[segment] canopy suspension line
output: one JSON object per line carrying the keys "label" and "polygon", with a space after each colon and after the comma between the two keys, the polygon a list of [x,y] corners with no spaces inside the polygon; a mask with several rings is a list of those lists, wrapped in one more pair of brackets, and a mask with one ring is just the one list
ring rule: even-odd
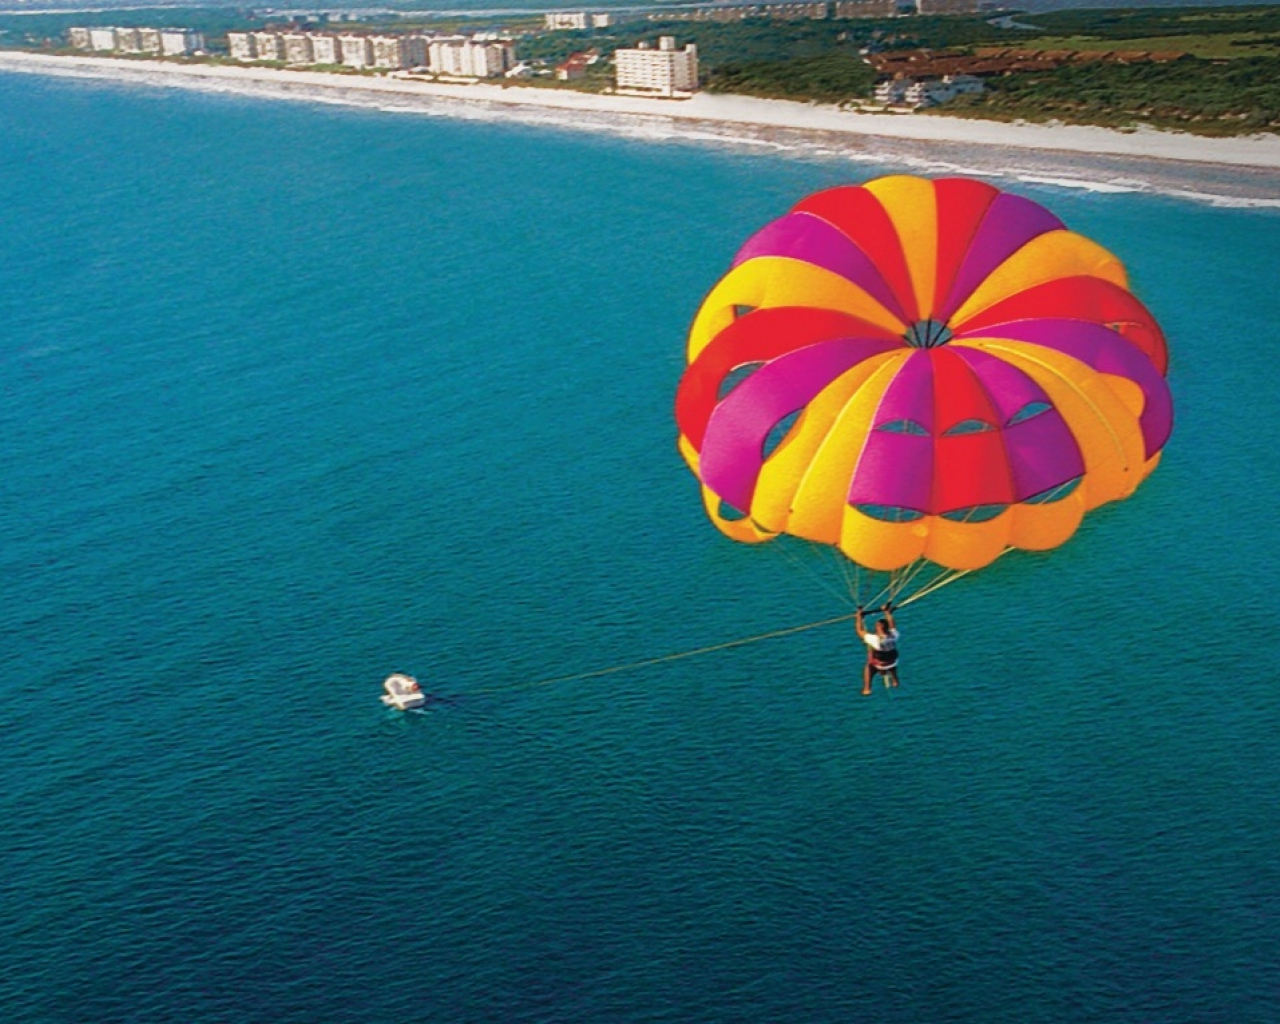
{"label": "canopy suspension line", "polygon": [[895,607],[906,607],[914,602],[971,573],[973,570],[959,570],[947,569],[940,573],[931,581],[900,604],[895,604]]}
{"label": "canopy suspension line", "polygon": [[[787,538],[778,538],[771,543],[791,562],[794,567],[804,573],[835,598],[843,603],[845,596],[833,582],[829,574],[824,571],[821,563],[825,556],[821,550],[815,551],[814,556],[809,558],[804,557],[802,549],[794,548]],[[811,550],[827,547],[813,542],[805,542]],[[814,558],[818,560],[818,564],[814,565]]]}
{"label": "canopy suspension line", "polygon": [[503,686],[485,688],[469,692],[483,694],[530,688],[600,677],[616,673],[633,670],[733,648],[852,620],[855,617],[853,613],[764,633],[744,638],[690,650],[610,667]]}

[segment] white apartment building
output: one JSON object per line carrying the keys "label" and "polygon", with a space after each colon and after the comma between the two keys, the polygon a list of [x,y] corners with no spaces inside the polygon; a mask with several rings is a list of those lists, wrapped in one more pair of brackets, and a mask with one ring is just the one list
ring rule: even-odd
{"label": "white apartment building", "polygon": [[137,28],[115,28],[114,33],[115,51],[131,54],[141,52],[139,34]]}
{"label": "white apartment building", "polygon": [[307,33],[295,32],[282,33],[280,37],[286,63],[296,65],[308,65],[313,63],[313,58],[311,38]]}
{"label": "white apartment building", "polygon": [[592,28],[606,28],[612,26],[612,18],[610,14],[606,13],[593,13],[590,17]]}
{"label": "white apartment building", "polygon": [[309,37],[313,63],[320,65],[337,65],[341,63],[341,52],[337,36],[321,33],[310,33]]}
{"label": "white apartment building", "polygon": [[588,22],[588,16],[586,12],[550,12],[545,15],[545,27],[549,30],[577,30],[586,29]]}
{"label": "white apartment building", "polygon": [[460,77],[484,78],[501,76],[514,65],[513,44],[511,40],[478,41],[464,37],[442,37],[429,40],[427,48],[427,65],[432,74]]}
{"label": "white apartment building", "polygon": [[356,34],[346,34],[338,37],[342,64],[348,66],[356,68],[371,67],[373,62],[372,50],[367,36]]}
{"label": "white apartment building", "polygon": [[425,36],[418,34],[411,34],[403,37],[402,42],[403,66],[411,68],[420,68],[428,65],[427,40]]}
{"label": "white apartment building", "polygon": [[427,67],[432,74],[441,75],[462,76],[462,49],[468,41],[463,37],[434,37],[427,40]]}
{"label": "white apartment building", "polygon": [[89,48],[95,51],[113,51],[116,46],[116,30],[112,27],[94,27],[88,29],[90,43]]}
{"label": "white apartment building", "polygon": [[243,61],[251,61],[257,59],[257,51],[252,34],[247,32],[228,32],[227,37],[229,54],[232,59]]}
{"label": "white apartment building", "polygon": [[[184,55],[204,48],[204,40],[201,34],[182,29],[159,29],[148,27],[76,27],[68,29],[68,41],[73,47],[98,51],[132,54],[151,54]],[[183,37],[187,42],[179,47],[173,42],[176,37]],[[166,36],[170,40],[166,46]]]}
{"label": "white apartment building", "polygon": [[961,95],[982,93],[985,86],[981,79],[972,75],[958,74],[932,79],[918,79],[910,77],[896,78],[877,84],[874,91],[875,99],[882,103],[920,108],[939,105]]}
{"label": "white apartment building", "polygon": [[159,33],[161,47],[160,52],[167,56],[181,56],[190,55],[205,49],[205,40],[201,33],[186,29],[161,29]]}
{"label": "white apartment building", "polygon": [[664,36],[659,39],[658,49],[653,49],[643,42],[633,49],[618,49],[615,53],[616,82],[618,91],[665,97],[691,94],[698,86],[698,67],[696,46],[690,43],[682,50],[677,50],[673,36]]}
{"label": "white apartment building", "polygon": [[379,68],[396,69],[405,66],[403,43],[403,37],[394,35],[377,35],[368,37],[372,56],[372,66]]}
{"label": "white apartment building", "polygon": [[256,60],[284,61],[284,49],[280,34],[272,32],[259,31],[252,33],[252,36],[256,52]]}
{"label": "white apartment building", "polygon": [[509,40],[502,41],[473,42],[470,49],[473,72],[477,78],[500,77],[514,66],[514,44]]}

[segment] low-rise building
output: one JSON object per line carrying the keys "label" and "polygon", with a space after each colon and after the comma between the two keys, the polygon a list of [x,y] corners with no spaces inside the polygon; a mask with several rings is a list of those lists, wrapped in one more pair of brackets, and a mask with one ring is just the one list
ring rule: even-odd
{"label": "low-rise building", "polygon": [[766,16],[773,19],[790,21],[801,20],[823,20],[829,17],[829,5],[825,2],[807,3],[790,3],[765,5],[764,12]]}
{"label": "low-rise building", "polygon": [[[824,20],[831,16],[830,5],[824,0],[816,2],[806,2],[721,6],[689,10],[671,9],[647,15],[649,21],[686,21],[728,23],[739,22],[751,18],[765,18],[777,20]],[[900,0],[912,6],[916,0]]]}
{"label": "low-rise building", "polygon": [[590,15],[591,27],[597,29],[610,27],[612,24],[612,16],[607,13],[594,13]]}
{"label": "low-rise building", "polygon": [[981,12],[985,7],[981,0],[915,0],[916,12],[921,15],[938,15],[973,14]]}
{"label": "low-rise building", "polygon": [[618,91],[665,97],[672,97],[690,94],[698,88],[698,66],[696,45],[690,43],[682,50],[677,50],[674,37],[664,36],[659,39],[658,49],[653,49],[643,42],[633,49],[619,49],[614,53]]}
{"label": "low-rise building", "polygon": [[563,81],[572,81],[584,77],[586,69],[590,62],[590,58],[587,53],[579,52],[571,55],[564,61],[556,66],[554,70],[556,79]]}
{"label": "low-rise building", "polygon": [[834,18],[839,19],[868,18],[884,18],[895,17],[900,13],[899,9],[900,5],[899,0],[837,0],[834,4]]}
{"label": "low-rise building", "polygon": [[981,79],[972,75],[958,74],[929,79],[920,79],[902,76],[881,82],[875,87],[874,94],[877,101],[892,105],[920,108],[940,105],[961,95],[979,94],[985,90]]}
{"label": "low-rise building", "polygon": [[163,52],[162,34],[160,29],[144,27],[138,29],[139,52],[150,54],[159,54]]}

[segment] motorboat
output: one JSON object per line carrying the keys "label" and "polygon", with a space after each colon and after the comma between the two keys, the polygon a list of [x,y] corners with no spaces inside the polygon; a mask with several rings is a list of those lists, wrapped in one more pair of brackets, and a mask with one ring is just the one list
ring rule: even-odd
{"label": "motorboat", "polygon": [[385,693],[381,699],[385,705],[403,710],[425,706],[426,699],[415,677],[400,673],[393,673],[383,682]]}

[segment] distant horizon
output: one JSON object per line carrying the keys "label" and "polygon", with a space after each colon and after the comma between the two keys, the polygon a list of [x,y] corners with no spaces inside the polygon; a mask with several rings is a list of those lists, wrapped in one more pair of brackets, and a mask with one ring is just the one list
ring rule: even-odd
{"label": "distant horizon", "polygon": [[[603,0],[589,4],[560,3],[513,7],[500,5],[457,7],[457,0],[446,0],[437,7],[423,0],[410,0],[402,5],[393,2],[368,6],[328,4],[321,5],[287,4],[254,8],[275,11],[337,11],[461,17],[527,16],[550,12],[589,9],[639,13],[692,8],[745,6],[747,1],[727,2],[720,0],[704,3],[681,0],[677,2],[637,4],[628,0]],[[1029,0],[1024,3],[1008,5],[1006,13],[1026,12],[1037,13],[1065,9],[1140,9],[1179,7],[1197,8],[1212,7],[1269,7],[1278,5],[1270,0],[1153,0],[1137,4],[1129,0]],[[167,3],[105,2],[92,6],[70,3],[64,6],[45,1],[39,6],[0,6],[0,15],[61,15],[156,10],[199,10],[244,8],[243,0],[211,0],[205,3]],[[760,0],[761,4],[787,0]]]}

